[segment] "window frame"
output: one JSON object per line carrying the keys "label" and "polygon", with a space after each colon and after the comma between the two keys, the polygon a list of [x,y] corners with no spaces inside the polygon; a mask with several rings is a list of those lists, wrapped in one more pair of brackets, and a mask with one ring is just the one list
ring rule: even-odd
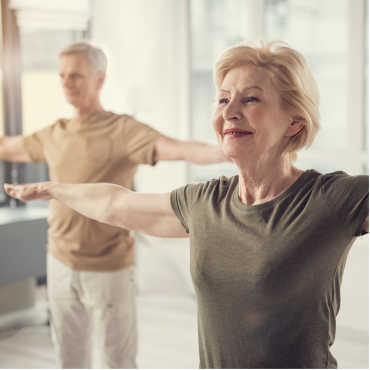
{"label": "window frame", "polygon": [[[9,8],[9,4],[10,0],[1,0],[1,25],[2,35],[1,39],[2,43],[1,48],[1,62],[3,73],[3,107],[4,115],[3,119],[4,125],[4,135],[13,136],[22,134],[22,116],[21,93],[20,70],[20,50],[19,35],[15,11]],[[20,163],[10,163],[4,161],[5,173],[5,182],[16,184],[22,182],[24,171],[24,164]],[[6,195],[5,201],[0,203],[0,207],[8,206],[13,207],[20,206],[24,206],[24,203]]]}

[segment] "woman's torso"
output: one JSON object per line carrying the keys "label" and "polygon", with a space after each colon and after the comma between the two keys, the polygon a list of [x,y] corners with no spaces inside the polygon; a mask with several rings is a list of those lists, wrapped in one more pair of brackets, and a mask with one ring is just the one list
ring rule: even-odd
{"label": "woman's torso", "polygon": [[197,296],[199,321],[200,367],[214,368],[334,368],[338,365],[330,353],[335,333],[335,318],[339,309],[339,289],[347,254],[355,239],[333,213],[326,200],[322,188],[322,178],[317,171],[307,171],[286,191],[270,202],[253,206],[245,206],[238,200],[238,177],[217,179],[205,184],[188,213],[186,224],[190,231],[191,255],[191,273]]}

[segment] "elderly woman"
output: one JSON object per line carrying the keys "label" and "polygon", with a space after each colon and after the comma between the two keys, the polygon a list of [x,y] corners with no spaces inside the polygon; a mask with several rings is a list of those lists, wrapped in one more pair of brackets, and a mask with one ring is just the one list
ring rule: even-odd
{"label": "elderly woman", "polygon": [[213,125],[220,148],[238,167],[239,175],[231,178],[222,177],[205,183],[191,184],[166,194],[139,194],[115,185],[101,184],[68,185],[49,182],[6,187],[7,194],[25,201],[39,199],[60,201],[86,216],[102,222],[160,237],[190,237],[191,255],[191,273],[198,301],[200,368],[337,368],[337,362],[329,350],[335,339],[336,316],[340,306],[340,286],[347,255],[357,237],[368,231],[368,176],[350,176],[342,172],[322,174],[314,170],[303,171],[293,166],[298,150],[311,145],[319,127],[319,94],[315,81],[303,56],[283,43],[242,43],[227,49],[216,62],[214,75],[217,88],[217,100],[213,118]]}

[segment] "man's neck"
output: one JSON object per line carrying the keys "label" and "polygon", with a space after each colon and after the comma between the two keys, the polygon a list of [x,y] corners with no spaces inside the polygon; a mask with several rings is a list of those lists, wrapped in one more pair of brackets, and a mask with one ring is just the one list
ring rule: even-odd
{"label": "man's neck", "polygon": [[99,102],[97,102],[90,104],[90,105],[78,107],[75,106],[75,117],[78,118],[94,114],[95,113],[104,111]]}

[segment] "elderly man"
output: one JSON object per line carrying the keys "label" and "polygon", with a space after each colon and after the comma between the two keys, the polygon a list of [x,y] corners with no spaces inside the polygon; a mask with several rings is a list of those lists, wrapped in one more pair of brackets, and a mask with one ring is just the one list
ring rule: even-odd
{"label": "elderly man", "polygon": [[[64,368],[90,368],[92,328],[96,331],[102,353],[103,366],[110,368],[136,368],[135,360],[137,341],[135,311],[134,259],[134,240],[129,231],[88,219],[59,202],[51,200],[48,239],[48,292],[51,314],[52,335],[60,366]],[[103,110],[99,101],[99,92],[104,82],[107,63],[107,59],[102,50],[86,42],[68,45],[60,52],[59,59],[60,76],[67,101],[75,107],[76,116],[72,119],[60,119],[52,125],[29,136],[6,137],[0,138],[0,158],[12,162],[48,162],[51,180],[66,183],[90,183],[103,182],[117,184],[132,189],[134,176],[139,164],[155,165],[159,160],[184,160],[201,164],[214,163],[228,160],[217,147],[195,142],[181,142],[167,137],[127,115],[118,115]]]}

